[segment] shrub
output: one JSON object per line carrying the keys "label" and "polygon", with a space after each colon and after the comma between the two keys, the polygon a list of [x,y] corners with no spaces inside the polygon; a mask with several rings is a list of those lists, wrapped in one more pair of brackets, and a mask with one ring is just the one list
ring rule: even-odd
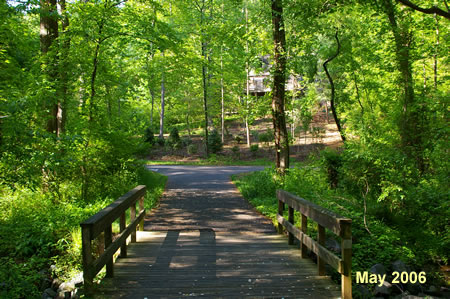
{"label": "shrub", "polygon": [[146,129],[145,134],[145,142],[147,142],[151,144],[152,146],[155,142],[155,140],[153,131],[150,127]]}
{"label": "shrub", "polygon": [[268,129],[265,133],[259,134],[259,141],[267,143],[275,141],[274,140],[274,134],[272,130],[270,129]]}
{"label": "shrub", "polygon": [[213,130],[210,134],[208,140],[208,146],[209,150],[213,153],[217,153],[222,150],[223,145],[221,139],[221,137],[217,131],[218,130]]}
{"label": "shrub", "polygon": [[192,139],[188,136],[184,136],[181,138],[181,142],[184,147],[187,147],[193,143]]}
{"label": "shrub", "polygon": [[260,135],[259,131],[255,130],[253,130],[252,132],[251,130],[251,134],[257,142],[258,140],[259,142],[259,135]]}
{"label": "shrub", "polygon": [[259,147],[259,145],[258,144],[254,144],[250,146],[250,150],[253,156],[255,156],[258,151]]}
{"label": "shrub", "polygon": [[233,153],[234,156],[239,157],[240,155],[240,150],[239,146],[236,145],[231,148],[231,149]]}
{"label": "shrub", "polygon": [[182,145],[178,130],[176,127],[173,127],[170,132],[170,134],[168,140],[168,145],[173,148],[176,149],[178,149],[182,147]]}
{"label": "shrub", "polygon": [[197,152],[197,146],[194,144],[189,144],[187,147],[187,152],[189,155],[196,154]]}
{"label": "shrub", "polygon": [[326,149],[321,152],[322,162],[322,163],[325,168],[327,172],[328,181],[330,185],[331,188],[333,189],[337,188],[338,182],[339,169],[342,163],[341,157],[339,153],[338,152],[334,150]]}
{"label": "shrub", "polygon": [[159,136],[157,139],[157,144],[162,147],[163,145],[164,147],[165,143],[164,137]]}
{"label": "shrub", "polygon": [[235,140],[239,145],[242,140],[241,136],[237,135],[235,136]]}

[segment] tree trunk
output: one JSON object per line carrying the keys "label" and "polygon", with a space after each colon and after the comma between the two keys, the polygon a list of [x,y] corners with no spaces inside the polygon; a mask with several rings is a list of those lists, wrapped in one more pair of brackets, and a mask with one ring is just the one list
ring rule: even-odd
{"label": "tree trunk", "polygon": [[202,74],[203,94],[204,112],[205,124],[204,122],[205,128],[204,127],[205,135],[205,149],[207,158],[209,156],[208,135],[208,108],[207,103],[208,105],[207,96],[207,86],[208,88],[207,79],[207,68],[206,64],[207,58],[207,46],[206,42],[202,42],[202,58],[203,56]]}
{"label": "tree trunk", "polygon": [[248,117],[245,117],[245,123],[246,133],[247,145],[249,148],[251,144],[250,141],[250,132],[249,128]]}
{"label": "tree trunk", "polygon": [[338,37],[338,31],[336,31],[335,38],[337,42],[337,50],[335,54],[330,58],[326,60],[323,64],[324,69],[326,73],[328,79],[330,83],[331,91],[331,95],[330,104],[333,116],[334,119],[342,140],[344,143],[346,140],[345,135],[342,129],[340,119],[337,114],[335,100],[335,88],[333,80],[327,68],[327,64],[339,55],[340,49],[340,43]]}
{"label": "tree trunk", "polygon": [[[245,99],[246,109],[245,123],[246,135],[247,145],[250,149],[251,144],[250,140],[249,125],[248,121],[249,107],[249,100],[250,96],[249,89],[249,65],[248,58],[247,56],[246,63],[246,101]],[[245,6],[246,31],[246,35],[248,35],[248,14],[247,3],[246,1]],[[248,55],[249,49],[248,42],[248,38],[246,41],[246,55]]]}
{"label": "tree trunk", "polygon": [[416,101],[412,70],[412,64],[410,54],[410,50],[412,39],[412,32],[410,32],[406,22],[398,26],[397,21],[395,8],[391,0],[384,0],[384,6],[394,37],[396,49],[396,54],[397,66],[400,73],[400,81],[403,87],[403,94],[402,113],[400,121],[400,131],[402,147],[406,155],[416,160],[417,167],[422,173],[424,170],[424,164],[422,144],[422,134],[420,126],[421,120],[421,109]]}
{"label": "tree trunk", "polygon": [[[225,135],[224,130],[225,132],[224,111],[224,91],[223,72],[223,48],[221,44],[220,51],[220,58],[221,78],[220,84],[221,86],[221,140],[223,144]],[[223,21],[224,17],[224,2],[222,2],[221,5],[221,14],[222,26],[224,25]]]}
{"label": "tree trunk", "polygon": [[[93,115],[95,107],[94,101],[96,93],[95,83],[96,79],[98,64],[98,58],[100,47],[100,42],[98,42],[95,49],[93,61],[93,70],[91,74],[91,91],[89,103],[89,112],[88,110],[89,116],[89,122],[93,122]],[[99,30],[99,34],[101,34],[102,29],[102,25]]]}
{"label": "tree trunk", "polygon": [[438,61],[437,61],[439,45],[439,26],[438,19],[436,15],[434,15],[435,20],[436,24],[436,41],[435,46],[436,46],[434,55],[433,56],[434,63],[433,67],[434,73],[434,87],[436,91],[437,89],[438,70]]}
{"label": "tree trunk", "polygon": [[[221,54],[221,78],[220,82],[221,90],[221,139],[223,144],[224,142],[224,127],[225,129],[224,120],[224,92],[223,73],[223,59]],[[222,52],[222,49],[221,50]]]}
{"label": "tree trunk", "polygon": [[67,36],[68,32],[69,20],[66,11],[66,0],[60,0],[61,11],[63,15],[62,22],[62,30],[65,36],[63,40],[61,54],[61,59],[62,61],[60,70],[61,74],[62,94],[62,99],[61,108],[58,114],[60,114],[59,123],[61,132],[64,132],[67,120],[67,103],[69,95],[68,93],[69,87],[68,77],[69,63],[70,38]]}
{"label": "tree trunk", "polygon": [[[150,123],[150,127],[153,127],[153,123],[154,105],[154,99],[155,97],[153,89],[151,85],[152,79],[149,60],[154,60],[153,59],[153,54],[151,49],[149,54],[148,52],[147,59],[147,70],[148,74],[147,83],[147,88],[148,88],[151,99],[151,108]],[[149,58],[150,55],[150,59]]]}
{"label": "tree trunk", "polygon": [[285,32],[284,28],[282,0],[272,0],[272,18],[274,47],[274,71],[273,75],[274,85],[272,95],[272,116],[274,129],[276,153],[276,167],[278,172],[283,175],[289,167],[289,150],[288,137],[286,125],[284,106],[285,98],[285,79],[286,59]]}
{"label": "tree trunk", "polygon": [[[58,17],[56,0],[40,0],[41,11],[40,14],[40,42],[41,54],[43,58],[42,62],[45,66],[42,70],[50,83],[53,87],[52,90],[57,90],[58,73],[57,66],[57,55],[49,53],[51,47],[54,47],[54,43],[58,36]],[[44,109],[49,112],[47,120],[46,128],[48,132],[53,133],[59,136],[60,130],[60,122],[58,122],[58,113],[60,109],[60,105],[56,92],[50,91],[46,96],[47,100],[44,105]]]}
{"label": "tree trunk", "polygon": [[[163,132],[164,128],[164,121],[165,103],[165,77],[164,70],[162,71],[161,80],[161,102],[160,121],[160,127],[159,138],[164,138]],[[164,52],[163,53],[162,51],[161,56],[164,57]]]}

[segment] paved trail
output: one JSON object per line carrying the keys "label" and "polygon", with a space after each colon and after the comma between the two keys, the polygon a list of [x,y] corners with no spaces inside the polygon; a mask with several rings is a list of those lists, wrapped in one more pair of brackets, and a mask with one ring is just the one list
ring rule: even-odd
{"label": "paved trail", "polygon": [[264,167],[243,167],[239,166],[217,167],[177,166],[153,166],[148,168],[168,176],[168,182],[166,191],[162,198],[160,206],[146,221],[145,229],[150,231],[211,229],[217,232],[221,231],[258,232],[276,232],[271,222],[256,212],[254,208],[245,201],[230,180],[231,174],[261,170]]}
{"label": "paved trail", "polygon": [[100,298],[177,298],[190,297],[213,298],[337,298],[341,295],[338,286],[325,277],[318,277],[316,265],[310,260],[300,258],[300,251],[294,246],[288,246],[286,237],[277,234],[271,222],[262,216],[244,200],[230,180],[231,174],[260,170],[263,167],[207,167],[185,166],[152,166],[148,168],[168,176],[168,184],[159,206],[145,220],[145,232],[140,232],[137,243],[129,247],[127,258],[119,259],[115,266],[115,278],[105,281]]}

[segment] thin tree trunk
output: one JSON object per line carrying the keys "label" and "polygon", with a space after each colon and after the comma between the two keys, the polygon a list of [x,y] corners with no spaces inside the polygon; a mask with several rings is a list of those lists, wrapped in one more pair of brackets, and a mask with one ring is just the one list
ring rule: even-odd
{"label": "thin tree trunk", "polygon": [[[160,125],[159,138],[163,139],[164,137],[163,133],[164,129],[164,123],[165,103],[165,75],[164,70],[162,70],[161,79],[161,101],[160,120]],[[165,51],[161,52],[161,55],[164,59],[164,52]]]}
{"label": "thin tree trunk", "polygon": [[332,113],[342,140],[343,141],[345,142],[346,140],[345,136],[342,129],[339,117],[338,117],[335,105],[335,88],[333,80],[327,68],[327,64],[339,55],[340,49],[340,43],[338,37],[338,31],[336,31],[335,38],[337,42],[337,50],[335,54],[330,58],[326,60],[323,64],[324,69],[326,73],[328,79],[330,83],[331,91],[331,97],[330,102]]}
{"label": "thin tree trunk", "polygon": [[63,15],[62,22],[62,30],[65,36],[64,37],[62,46],[61,57],[62,61],[61,70],[62,97],[61,108],[59,112],[60,117],[59,120],[60,128],[61,132],[64,132],[67,120],[67,111],[68,89],[68,76],[69,62],[70,38],[67,36],[68,32],[69,21],[68,17],[66,13],[66,0],[60,0],[61,11]]}
{"label": "thin tree trunk", "polygon": [[245,123],[246,133],[247,145],[249,148],[251,144],[250,141],[250,132],[249,128],[248,117],[245,117]]}
{"label": "thin tree trunk", "polygon": [[[45,66],[42,70],[50,83],[54,88],[54,90],[57,90],[58,75],[57,64],[57,55],[49,54],[50,47],[54,47],[54,43],[58,36],[58,17],[56,0],[40,0],[41,11],[40,14],[40,42],[41,54],[43,58],[43,63]],[[57,93],[50,91],[47,97],[48,101],[44,105],[44,109],[50,111],[47,121],[46,128],[48,132],[56,134],[58,137],[60,130],[60,126],[58,122],[58,112],[60,108]]]}
{"label": "thin tree trunk", "polygon": [[207,79],[207,68],[206,64],[207,56],[207,46],[205,42],[202,42],[202,55],[204,59],[202,67],[202,75],[203,93],[204,115],[205,124],[204,122],[205,128],[204,127],[205,136],[205,148],[207,158],[209,156],[208,129],[208,115],[207,86],[208,88]]}
{"label": "thin tree trunk", "polygon": [[149,91],[149,94],[151,98],[151,108],[150,123],[150,127],[153,127],[153,123],[154,105],[154,99],[155,97],[153,89],[151,84],[152,80],[152,78],[150,68],[149,55],[151,61],[153,58],[153,54],[151,49],[150,52],[147,56],[147,70],[148,74],[147,83],[147,87]]}
{"label": "thin tree trunk", "polygon": [[274,84],[272,96],[272,116],[275,136],[276,158],[276,167],[278,172],[283,176],[289,167],[289,150],[288,137],[286,125],[284,105],[285,99],[285,81],[286,59],[286,49],[285,32],[284,28],[282,0],[272,0],[272,19],[273,29],[274,51],[274,69],[273,80]]}
{"label": "thin tree trunk", "polygon": [[[224,91],[223,72],[223,48],[221,44],[220,51],[220,61],[221,75],[221,79],[220,83],[221,87],[221,140],[223,144],[225,135],[224,130],[225,132],[224,111]],[[223,20],[224,17],[224,3],[222,0],[221,7],[221,19]],[[222,22],[222,26],[223,25],[223,21]]]}
{"label": "thin tree trunk", "polygon": [[224,122],[224,92],[223,73],[223,66],[222,47],[221,50],[221,55],[220,59],[221,65],[221,78],[220,82],[221,88],[221,138],[223,144],[224,142],[224,131],[225,127]]}
{"label": "thin tree trunk", "polygon": [[[94,53],[93,64],[93,70],[91,74],[91,91],[88,110],[89,116],[88,118],[90,123],[91,122],[93,121],[93,111],[95,108],[94,100],[96,93],[95,83],[96,79],[98,64],[98,58],[100,47],[100,42],[98,42]],[[103,24],[101,24],[101,26],[99,30],[99,34],[101,34]]]}
{"label": "thin tree trunk", "polygon": [[439,23],[436,14],[434,16],[436,24],[436,43],[435,52],[433,56],[434,62],[433,68],[434,70],[434,86],[435,90],[437,89],[438,71],[438,63],[437,59],[439,46]]}
{"label": "thin tree trunk", "polygon": [[[249,107],[249,99],[250,95],[249,90],[249,66],[248,57],[246,60],[246,102],[245,100],[246,108],[245,125],[246,131],[246,135],[247,145],[250,149],[251,144],[250,140],[249,125],[248,121]],[[247,1],[245,4],[245,9],[246,31],[246,35],[248,35],[248,14]],[[249,51],[248,40],[246,40],[246,41],[246,54],[247,56]]]}
{"label": "thin tree trunk", "polygon": [[[354,76],[353,77],[355,85],[356,92],[357,96],[357,100],[361,109],[361,116],[365,115],[364,114],[364,108],[361,101],[360,96],[359,88],[357,80],[356,73],[353,73]],[[364,123],[364,120],[363,121]]]}

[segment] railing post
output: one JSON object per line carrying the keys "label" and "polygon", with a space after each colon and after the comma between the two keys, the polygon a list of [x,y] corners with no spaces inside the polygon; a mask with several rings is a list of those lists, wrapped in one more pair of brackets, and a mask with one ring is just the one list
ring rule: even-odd
{"label": "railing post", "polygon": [[351,299],[352,297],[351,265],[352,261],[352,239],[351,226],[351,222],[341,222],[341,228],[342,232],[341,234],[342,240],[341,245],[342,261],[343,259],[344,272],[341,276],[341,290],[342,294],[341,295],[342,299]]}
{"label": "railing post", "polygon": [[[139,203],[139,213],[144,210],[144,197],[146,196],[142,196],[141,198],[140,196]],[[144,218],[140,221],[139,225],[139,229],[140,231],[144,231]]]}
{"label": "railing post", "polygon": [[[294,208],[290,206],[288,206],[288,220],[293,226],[294,224]],[[294,243],[294,235],[290,232],[289,231],[288,238],[288,243],[289,245],[293,245]]]}
{"label": "railing post", "polygon": [[[135,220],[136,216],[136,203],[134,202],[130,207],[130,223],[131,223]],[[131,242],[134,243],[136,242],[136,230],[133,230],[131,234]]]}
{"label": "railing post", "polygon": [[[126,228],[126,215],[124,212],[120,217],[120,233],[122,233]],[[123,258],[127,256],[127,248],[126,239],[125,241],[121,247],[120,252],[120,257],[122,257]]]}
{"label": "railing post", "polygon": [[[104,232],[104,241],[105,251],[112,243],[112,226],[111,224],[107,226]],[[112,277],[114,276],[113,261],[113,257],[111,257],[106,264],[106,277]]]}
{"label": "railing post", "polygon": [[90,294],[92,292],[93,282],[93,277],[91,268],[92,260],[91,234],[90,226],[82,225],[82,252],[83,268],[84,290],[86,294]]}
{"label": "railing post", "polygon": [[[306,216],[302,214],[301,217],[301,230],[306,236],[307,232],[307,216]],[[306,258],[307,256],[307,247],[303,242],[303,238],[300,242],[301,256],[302,258]]]}
{"label": "railing post", "polygon": [[[285,208],[284,203],[280,200],[278,200],[278,214],[282,216],[283,216],[284,208]],[[280,223],[279,222],[277,227],[278,229],[278,233],[281,234],[283,233],[284,229],[283,230],[283,225]]]}
{"label": "railing post", "polygon": [[[321,226],[323,225],[318,224],[318,243],[323,246],[324,246],[325,242],[325,227]],[[321,255],[317,255],[318,274],[320,276],[324,276],[325,274],[325,263],[323,259],[319,256]]]}

